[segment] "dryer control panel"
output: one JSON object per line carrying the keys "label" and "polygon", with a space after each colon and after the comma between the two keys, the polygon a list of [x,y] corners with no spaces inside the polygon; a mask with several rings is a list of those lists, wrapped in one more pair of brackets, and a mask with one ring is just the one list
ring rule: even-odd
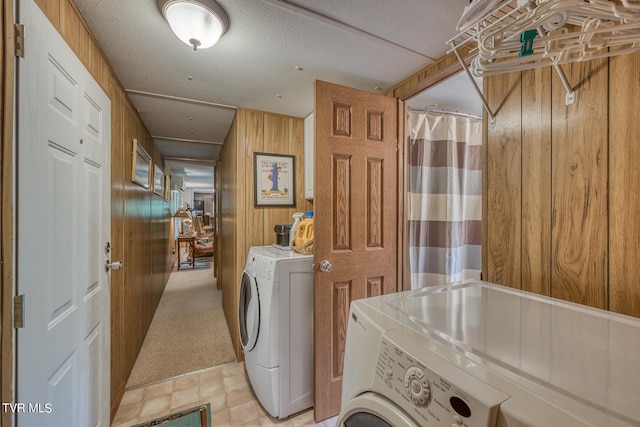
{"label": "dryer control panel", "polygon": [[461,362],[459,353],[454,356],[458,359],[454,364],[447,361],[440,355],[434,353],[424,341],[424,336],[416,339],[407,336],[406,332],[396,338],[397,331],[388,331],[381,339],[372,390],[395,402],[419,423],[431,426],[453,426],[480,427],[495,426],[499,404],[510,397],[466,372],[456,365]]}
{"label": "dryer control panel", "polygon": [[267,281],[274,282],[274,277],[276,262],[274,259],[262,257],[258,257],[256,262],[255,273],[257,279],[261,279]]}

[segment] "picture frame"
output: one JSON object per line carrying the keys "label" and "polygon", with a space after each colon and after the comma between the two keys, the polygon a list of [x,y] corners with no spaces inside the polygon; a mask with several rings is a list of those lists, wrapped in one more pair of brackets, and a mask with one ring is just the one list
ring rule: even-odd
{"label": "picture frame", "polygon": [[164,198],[164,174],[162,170],[159,166],[154,164],[153,168],[154,184],[154,193]]}
{"label": "picture frame", "polygon": [[142,145],[138,143],[137,139],[133,138],[132,163],[132,170],[131,181],[147,189],[151,188],[150,182],[151,164],[151,156],[146,151]]}
{"label": "picture frame", "polygon": [[164,175],[164,200],[168,202],[169,202],[171,197],[170,184],[170,176],[168,175]]}
{"label": "picture frame", "polygon": [[295,156],[290,155],[256,152],[254,154],[254,203],[255,207],[288,207],[295,206]]}

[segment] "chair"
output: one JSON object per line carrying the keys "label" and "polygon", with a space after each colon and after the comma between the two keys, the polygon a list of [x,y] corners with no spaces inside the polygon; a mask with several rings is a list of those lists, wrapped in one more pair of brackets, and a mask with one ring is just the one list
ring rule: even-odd
{"label": "chair", "polygon": [[213,239],[204,240],[197,238],[194,244],[193,254],[194,258],[210,257],[214,257],[214,245]]}
{"label": "chair", "polygon": [[202,216],[198,216],[197,218],[196,216],[194,223],[194,227],[196,231],[198,237],[203,238],[209,238],[213,237],[212,227],[208,230],[204,227],[203,223],[203,219]]}

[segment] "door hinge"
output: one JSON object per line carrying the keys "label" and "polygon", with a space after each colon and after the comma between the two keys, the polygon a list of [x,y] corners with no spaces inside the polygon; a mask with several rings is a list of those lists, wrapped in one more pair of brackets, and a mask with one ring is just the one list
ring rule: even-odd
{"label": "door hinge", "polygon": [[14,328],[24,328],[24,295],[16,295],[14,297],[13,320],[14,324]]}
{"label": "door hinge", "polygon": [[24,24],[16,23],[15,26],[15,55],[18,57],[24,58]]}

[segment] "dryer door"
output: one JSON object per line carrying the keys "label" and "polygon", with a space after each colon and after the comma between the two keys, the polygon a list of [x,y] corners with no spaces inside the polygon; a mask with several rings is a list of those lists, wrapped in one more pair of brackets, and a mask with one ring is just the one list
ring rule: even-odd
{"label": "dryer door", "polygon": [[260,304],[257,283],[255,277],[251,277],[246,271],[243,274],[240,286],[238,318],[241,343],[245,352],[251,351],[255,346],[259,334],[260,318]]}
{"label": "dryer door", "polygon": [[400,408],[388,400],[375,393],[370,392],[366,392],[354,398],[343,407],[339,415],[336,427],[419,427],[417,423]]}

